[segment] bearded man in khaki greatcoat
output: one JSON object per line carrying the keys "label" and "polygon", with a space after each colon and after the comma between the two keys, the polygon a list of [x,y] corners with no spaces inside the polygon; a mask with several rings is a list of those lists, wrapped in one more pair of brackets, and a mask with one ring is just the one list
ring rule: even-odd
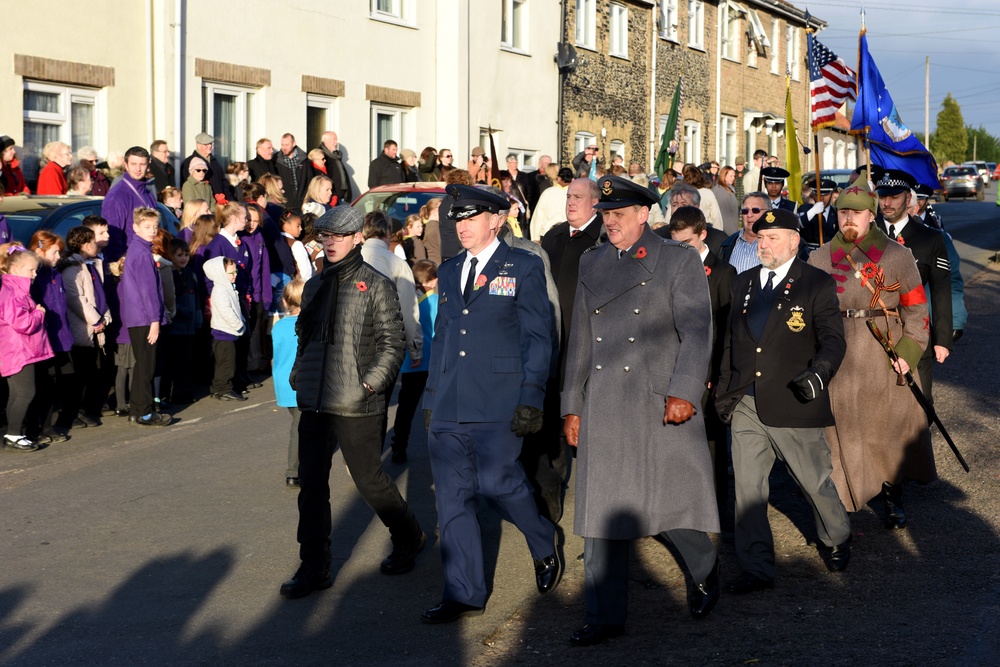
{"label": "bearded man in khaki greatcoat", "polygon": [[[902,528],[907,521],[902,505],[902,483],[908,479],[924,483],[935,480],[936,472],[926,416],[908,386],[896,383],[900,375],[915,370],[929,339],[927,298],[911,251],[892,240],[874,223],[877,200],[862,177],[843,192],[836,203],[839,231],[831,241],[812,253],[808,262],[835,277],[848,346],[842,365],[830,384],[831,404],[836,424],[825,429],[833,464],[832,478],[847,511],[857,511],[875,497],[882,496],[886,507],[885,524],[891,528]],[[871,320],[894,349],[899,361],[892,363],[868,327]]]}

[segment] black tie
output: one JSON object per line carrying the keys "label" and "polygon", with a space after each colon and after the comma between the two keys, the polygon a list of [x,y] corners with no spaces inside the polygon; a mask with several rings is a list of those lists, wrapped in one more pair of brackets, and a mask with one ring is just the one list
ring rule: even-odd
{"label": "black tie", "polygon": [[896,240],[895,227],[895,225],[889,225],[889,238],[893,240]]}
{"label": "black tie", "polygon": [[580,230],[576,229],[578,230],[572,230],[571,233],[571,238],[577,236],[580,232]]}
{"label": "black tie", "polygon": [[469,271],[463,292],[464,301],[468,302],[471,296],[476,277],[476,268],[478,261],[477,257],[472,257],[470,261],[470,266]]}
{"label": "black tie", "polygon": [[776,272],[770,271],[768,274],[768,278],[767,282],[763,288],[762,293],[766,299],[770,300],[772,296],[774,288],[773,281],[776,276]]}

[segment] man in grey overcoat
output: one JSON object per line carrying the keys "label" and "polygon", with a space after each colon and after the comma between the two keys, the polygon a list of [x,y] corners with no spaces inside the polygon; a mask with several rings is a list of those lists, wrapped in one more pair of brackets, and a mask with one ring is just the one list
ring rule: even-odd
{"label": "man in grey overcoat", "polygon": [[712,347],[712,321],[710,295],[699,255],[691,246],[658,237],[646,225],[650,207],[658,203],[650,191],[624,178],[605,176],[599,182],[602,197],[596,207],[602,209],[609,243],[586,252],[581,258],[564,384],[561,398],[567,443],[577,447],[575,532],[585,538],[586,625],[570,638],[577,645],[594,645],[623,632],[627,606],[629,544],[633,539],[659,534],[677,549],[691,574],[687,603],[693,616],[706,617],[719,598],[718,554],[707,532],[720,532],[711,461],[701,414],[695,410],[704,391]]}

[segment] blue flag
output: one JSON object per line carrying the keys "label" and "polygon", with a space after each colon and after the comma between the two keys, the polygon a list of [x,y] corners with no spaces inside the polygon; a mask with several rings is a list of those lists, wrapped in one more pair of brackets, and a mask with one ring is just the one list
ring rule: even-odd
{"label": "blue flag", "polygon": [[877,67],[869,53],[866,36],[863,31],[859,39],[860,59],[858,73],[858,93],[851,126],[851,134],[859,134],[867,139],[873,163],[886,169],[899,169],[912,175],[917,181],[935,189],[940,188],[935,160],[927,149],[902,121]]}

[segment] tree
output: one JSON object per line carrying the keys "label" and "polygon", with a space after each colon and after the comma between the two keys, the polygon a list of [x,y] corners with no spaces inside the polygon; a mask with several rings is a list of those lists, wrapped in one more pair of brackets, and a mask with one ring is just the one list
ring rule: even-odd
{"label": "tree", "polygon": [[965,160],[969,140],[961,110],[957,102],[949,92],[942,103],[940,112],[937,116],[932,151],[938,162],[942,164],[950,160],[959,163]]}
{"label": "tree", "polygon": [[983,126],[975,129],[970,126],[966,128],[968,136],[968,142],[966,154],[966,160],[977,160],[989,162],[1000,162],[1000,143],[997,138],[987,132]]}

